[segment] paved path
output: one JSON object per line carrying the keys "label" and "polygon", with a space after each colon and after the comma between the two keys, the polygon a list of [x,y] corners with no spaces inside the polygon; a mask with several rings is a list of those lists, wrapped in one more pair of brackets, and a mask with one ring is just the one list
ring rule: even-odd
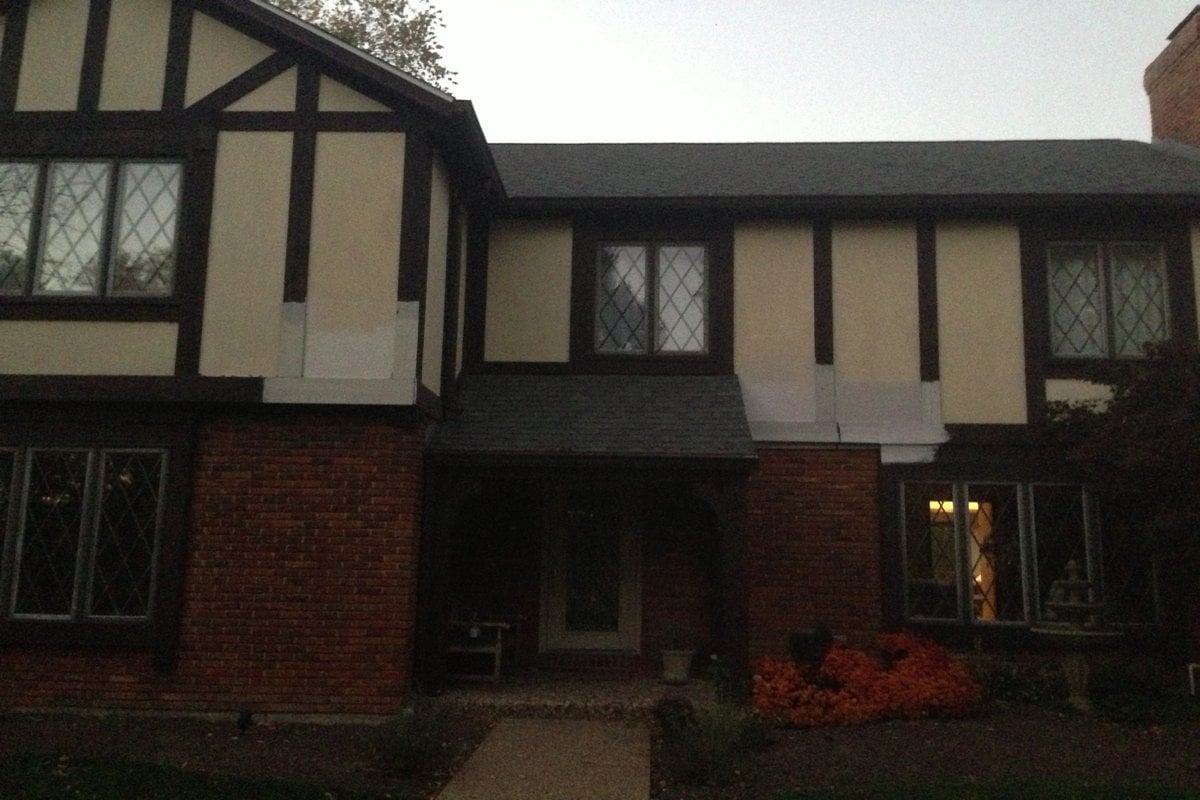
{"label": "paved path", "polygon": [[646,800],[649,795],[649,735],[643,723],[579,720],[508,718],[500,720],[472,755],[464,767],[441,792],[438,800]]}

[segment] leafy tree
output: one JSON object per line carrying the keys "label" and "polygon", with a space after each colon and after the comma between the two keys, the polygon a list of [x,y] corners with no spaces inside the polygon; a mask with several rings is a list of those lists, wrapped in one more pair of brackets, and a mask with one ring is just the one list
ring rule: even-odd
{"label": "leafy tree", "polygon": [[1159,570],[1159,584],[1167,624],[1176,626],[1185,622],[1186,614],[1196,614],[1200,600],[1200,456],[1200,350],[1195,343],[1166,343],[1148,346],[1145,360],[1097,365],[1089,379],[1112,386],[1113,396],[1108,403],[1052,403],[1047,431],[1051,443],[1059,448],[1081,475],[1102,491],[1109,533],[1135,538],[1130,544],[1148,543]]}
{"label": "leafy tree", "polygon": [[437,40],[438,32],[444,25],[440,10],[421,0],[269,0],[276,6],[323,28],[336,37],[368,52],[443,90],[453,83],[455,73],[443,65],[441,47]]}

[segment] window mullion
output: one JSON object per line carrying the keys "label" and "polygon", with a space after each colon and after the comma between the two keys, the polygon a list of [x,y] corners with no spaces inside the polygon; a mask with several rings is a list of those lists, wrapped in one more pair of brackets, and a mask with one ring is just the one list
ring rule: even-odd
{"label": "window mullion", "polygon": [[38,177],[32,203],[31,223],[29,234],[29,250],[27,254],[23,295],[27,297],[32,296],[39,271],[45,218],[48,213],[45,207],[47,186],[50,172],[50,160],[43,160],[38,163]]}
{"label": "window mullion", "polygon": [[952,485],[954,536],[956,576],[956,587],[958,606],[958,617],[960,622],[967,624],[973,623],[973,595],[968,584],[972,575],[969,563],[969,549],[966,538],[970,535],[969,529],[968,494],[966,484],[957,482]]}
{"label": "window mullion", "polygon": [[1029,496],[1029,487],[1025,484],[1018,484],[1017,489],[1019,540],[1021,565],[1022,593],[1025,621],[1032,624],[1039,619],[1034,598],[1037,590],[1037,580],[1034,555],[1036,551],[1031,538],[1032,527],[1030,513],[1032,506]]}
{"label": "window mullion", "polygon": [[110,295],[109,281],[113,262],[115,255],[113,248],[117,245],[115,231],[119,211],[118,206],[122,203],[121,194],[123,189],[122,170],[122,163],[118,161],[110,161],[108,204],[105,210],[104,223],[101,234],[102,240],[98,251],[99,265],[99,273],[97,281],[97,295],[102,297]]}
{"label": "window mullion", "polygon": [[90,614],[90,599],[91,585],[94,574],[94,562],[96,547],[96,529],[98,525],[98,516],[96,509],[100,481],[97,474],[102,465],[103,459],[98,456],[98,451],[91,448],[88,452],[83,497],[75,580],[75,592],[71,616],[74,621],[85,620]]}
{"label": "window mullion", "polygon": [[658,274],[659,264],[658,243],[654,241],[649,241],[645,244],[647,252],[646,299],[647,342],[647,357],[654,358],[658,352],[658,308],[657,304],[658,286]]}
{"label": "window mullion", "polygon": [[1102,283],[1102,291],[1104,306],[1104,323],[1108,358],[1115,358],[1118,354],[1116,335],[1116,324],[1115,315],[1116,307],[1113,295],[1115,288],[1115,282],[1112,278],[1112,242],[1098,243],[1099,257],[1099,278]]}

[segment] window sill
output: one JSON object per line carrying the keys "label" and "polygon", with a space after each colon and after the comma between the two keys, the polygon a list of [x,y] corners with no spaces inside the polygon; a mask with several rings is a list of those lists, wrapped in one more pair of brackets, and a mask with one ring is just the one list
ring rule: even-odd
{"label": "window sill", "polygon": [[87,321],[180,321],[182,304],[177,298],[109,298],[87,297],[18,297],[0,296],[0,320]]}
{"label": "window sill", "polygon": [[145,620],[124,622],[56,622],[33,620],[8,620],[0,623],[0,646],[25,645],[43,645],[76,649],[110,648],[139,652],[153,651],[156,641],[154,623]]}

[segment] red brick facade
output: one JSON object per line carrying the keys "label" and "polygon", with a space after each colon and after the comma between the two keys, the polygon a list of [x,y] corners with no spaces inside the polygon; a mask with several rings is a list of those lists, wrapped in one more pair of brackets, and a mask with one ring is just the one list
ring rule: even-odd
{"label": "red brick facade", "polygon": [[746,504],[746,522],[750,656],[786,654],[788,634],[823,622],[837,635],[845,635],[851,642],[871,639],[881,628],[880,534],[878,505],[879,453],[877,449],[759,449],[760,465],[750,478]]}
{"label": "red brick facade", "polygon": [[17,706],[62,706],[197,711],[266,710],[274,712],[388,714],[398,707],[409,681],[422,481],[424,424],[394,421],[395,412],[329,412],[211,417],[201,424],[195,462],[193,517],[176,670],[155,675],[148,655],[32,649],[0,650],[0,672],[6,676],[1,702]]}
{"label": "red brick facade", "polygon": [[1153,138],[1174,141],[1200,148],[1200,13],[1193,12],[1175,31],[1168,46],[1147,68],[1144,77],[1144,86],[1150,101]]}

